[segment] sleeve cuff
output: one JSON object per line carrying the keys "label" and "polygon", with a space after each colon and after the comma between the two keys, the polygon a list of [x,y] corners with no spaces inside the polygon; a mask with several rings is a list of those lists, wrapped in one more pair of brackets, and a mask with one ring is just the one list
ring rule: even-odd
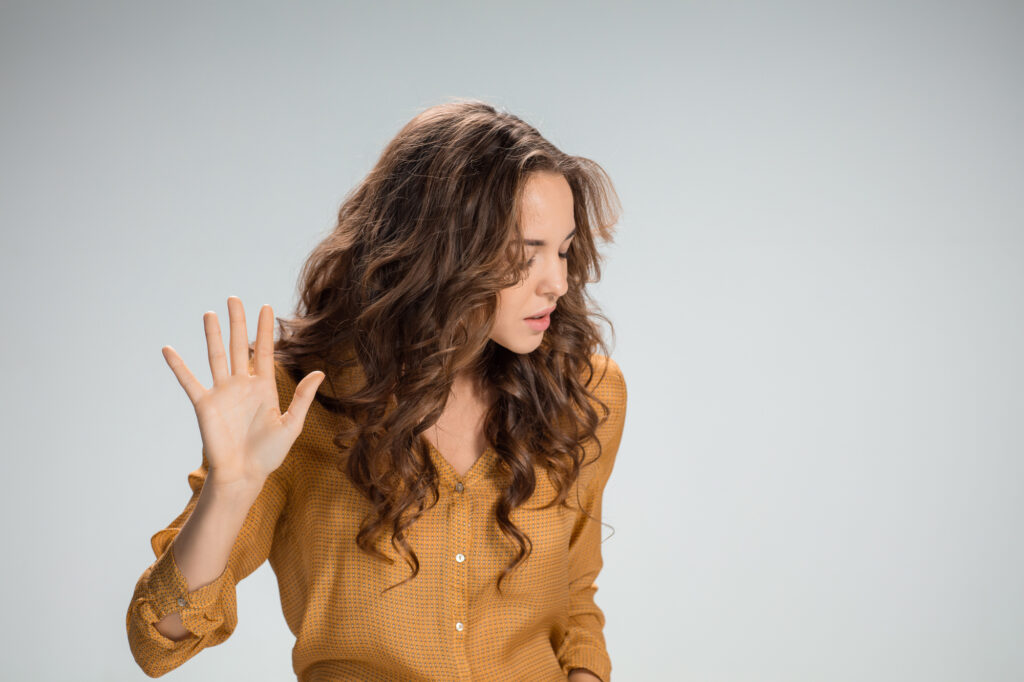
{"label": "sleeve cuff", "polygon": [[579,647],[564,653],[560,661],[563,672],[567,677],[573,668],[584,668],[596,675],[604,682],[610,682],[611,666],[610,658],[604,650],[593,647]]}
{"label": "sleeve cuff", "polygon": [[226,588],[232,584],[229,565],[213,582],[189,592],[187,581],[181,572],[174,559],[172,548],[170,544],[153,566],[148,580],[149,592],[149,602],[157,623],[170,613],[177,611],[185,628],[200,637],[217,628],[224,621],[221,597]]}

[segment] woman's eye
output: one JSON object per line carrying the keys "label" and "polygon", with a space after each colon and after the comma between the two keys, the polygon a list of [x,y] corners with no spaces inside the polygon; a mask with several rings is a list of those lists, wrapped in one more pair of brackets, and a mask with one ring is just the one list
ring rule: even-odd
{"label": "woman's eye", "polygon": [[[564,260],[567,260],[568,256],[568,252],[564,252],[566,253],[559,253],[558,256]],[[535,259],[535,257],[531,257],[526,263],[527,267],[531,266],[533,263]]]}

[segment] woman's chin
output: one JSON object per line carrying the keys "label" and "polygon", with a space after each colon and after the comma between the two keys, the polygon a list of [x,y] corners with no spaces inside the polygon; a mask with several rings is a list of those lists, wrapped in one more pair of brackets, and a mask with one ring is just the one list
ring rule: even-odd
{"label": "woman's chin", "polygon": [[536,350],[540,345],[543,339],[543,333],[534,333],[532,334],[518,335],[514,337],[491,338],[494,342],[512,352],[519,354],[527,354]]}

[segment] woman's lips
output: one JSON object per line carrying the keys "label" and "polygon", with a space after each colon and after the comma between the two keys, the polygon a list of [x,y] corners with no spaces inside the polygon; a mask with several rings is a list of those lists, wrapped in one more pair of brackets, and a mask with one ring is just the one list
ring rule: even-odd
{"label": "woman's lips", "polygon": [[550,321],[550,313],[540,318],[525,318],[525,321],[529,327],[535,331],[543,331],[548,328]]}

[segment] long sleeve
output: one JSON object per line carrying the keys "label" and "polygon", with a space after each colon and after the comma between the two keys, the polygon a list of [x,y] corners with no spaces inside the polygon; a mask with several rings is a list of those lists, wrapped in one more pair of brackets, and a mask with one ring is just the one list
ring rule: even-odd
{"label": "long sleeve", "polygon": [[[206,647],[217,645],[228,638],[237,625],[235,590],[237,582],[249,575],[268,558],[275,530],[286,502],[286,492],[281,469],[272,473],[249,511],[229,556],[225,570],[212,582],[189,592],[187,582],[176,563],[170,545],[194,509],[207,476],[209,465],[204,451],[201,467],[187,475],[192,494],[183,512],[165,528],[152,535],[151,545],[157,559],[138,579],[126,617],[127,634],[132,655],[143,671],[151,677],[158,677],[177,667]],[[182,623],[193,635],[179,641],[171,640],[160,633],[154,625],[172,611],[180,611]]]}
{"label": "long sleeve", "polygon": [[603,565],[601,550],[601,515],[603,491],[611,474],[623,431],[627,398],[625,381],[619,366],[609,358],[607,375],[594,392],[611,410],[608,420],[597,429],[597,437],[602,445],[602,454],[594,466],[585,466],[581,472],[579,485],[581,509],[571,535],[569,549],[569,622],[567,632],[557,648],[557,657],[566,676],[574,668],[585,668],[601,678],[602,682],[610,682],[611,664],[603,633],[605,616],[593,599],[598,588],[596,581]]}

